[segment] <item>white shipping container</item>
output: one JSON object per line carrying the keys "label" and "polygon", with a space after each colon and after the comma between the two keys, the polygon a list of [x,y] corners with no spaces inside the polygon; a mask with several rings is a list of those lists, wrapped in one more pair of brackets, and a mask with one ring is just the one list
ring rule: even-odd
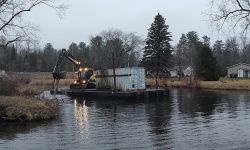
{"label": "white shipping container", "polygon": [[[116,86],[117,90],[122,91],[140,90],[144,90],[145,88],[145,69],[141,67],[134,67],[130,68],[117,68],[115,69],[116,79]],[[97,70],[96,73],[96,85],[97,89],[114,89],[114,84],[113,69],[108,69],[104,70]]]}

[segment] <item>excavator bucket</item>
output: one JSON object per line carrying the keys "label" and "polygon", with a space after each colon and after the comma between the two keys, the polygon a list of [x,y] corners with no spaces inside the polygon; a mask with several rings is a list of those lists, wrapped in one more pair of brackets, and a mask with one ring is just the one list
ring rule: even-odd
{"label": "excavator bucket", "polygon": [[51,73],[53,74],[53,78],[56,79],[65,79],[66,77],[66,72],[64,71],[59,72],[61,73]]}

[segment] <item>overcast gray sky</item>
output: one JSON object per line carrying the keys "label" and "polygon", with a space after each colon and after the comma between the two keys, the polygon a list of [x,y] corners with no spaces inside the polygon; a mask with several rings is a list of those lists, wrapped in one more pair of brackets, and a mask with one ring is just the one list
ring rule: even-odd
{"label": "overcast gray sky", "polygon": [[72,0],[68,1],[64,0],[65,4],[69,6],[65,16],[61,20],[52,9],[44,7],[38,7],[28,13],[26,17],[28,21],[35,25],[38,25],[40,30],[38,35],[40,39],[40,46],[43,47],[45,43],[52,43],[54,47],[59,49],[68,47],[73,42],[79,43],[81,41],[89,43],[90,36],[96,35],[102,31],[107,30],[111,28],[115,29],[119,29],[125,32],[134,32],[146,39],[148,29],[153,21],[158,12],[166,18],[166,22],[169,26],[169,30],[172,34],[173,38],[173,45],[177,43],[182,33],[186,33],[189,31],[197,31],[200,37],[204,35],[210,36],[214,41],[220,38],[219,37],[218,33],[213,31],[208,22],[206,17],[203,13],[208,7],[208,0]]}

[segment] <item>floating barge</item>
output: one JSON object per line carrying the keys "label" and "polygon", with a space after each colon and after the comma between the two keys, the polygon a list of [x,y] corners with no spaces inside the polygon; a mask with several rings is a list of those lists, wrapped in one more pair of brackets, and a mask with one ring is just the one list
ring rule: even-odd
{"label": "floating barge", "polygon": [[57,91],[51,91],[51,94],[62,94],[72,96],[96,97],[103,97],[124,98],[135,98],[146,97],[144,98],[155,97],[164,96],[168,95],[168,90],[164,89],[147,89],[145,85],[145,69],[141,67],[121,68],[113,68],[114,69],[97,70],[96,73],[96,89],[60,89]]}
{"label": "floating barge", "polygon": [[146,98],[151,97],[155,97],[164,96],[168,95],[168,90],[164,89],[150,89],[134,91],[117,91],[117,92],[101,90],[89,89],[60,89],[57,91],[51,90],[51,94],[62,94],[72,96],[76,96],[95,97],[104,97],[123,98],[137,98],[144,97]]}

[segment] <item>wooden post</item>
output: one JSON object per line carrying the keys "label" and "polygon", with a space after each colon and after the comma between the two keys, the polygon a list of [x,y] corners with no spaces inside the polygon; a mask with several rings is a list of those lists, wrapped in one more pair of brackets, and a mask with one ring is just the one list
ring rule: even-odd
{"label": "wooden post", "polygon": [[114,92],[116,92],[116,79],[115,66],[115,58],[114,53],[113,51],[112,56],[113,70],[114,84]]}

